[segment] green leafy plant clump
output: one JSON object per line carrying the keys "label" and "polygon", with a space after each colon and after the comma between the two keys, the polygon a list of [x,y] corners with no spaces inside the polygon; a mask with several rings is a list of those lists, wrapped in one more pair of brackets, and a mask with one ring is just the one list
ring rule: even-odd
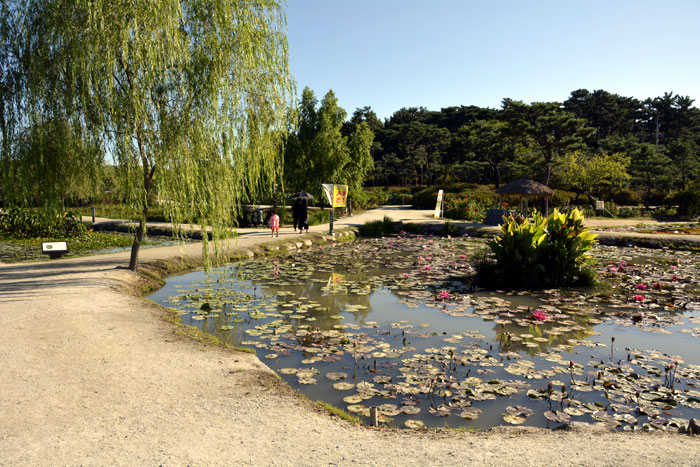
{"label": "green leafy plant clump", "polygon": [[588,231],[583,224],[584,217],[577,208],[568,213],[562,213],[556,210],[545,219],[538,211],[533,213],[532,220],[521,217],[506,217],[501,227],[501,234],[488,243],[493,256],[479,263],[477,280],[481,283],[494,281],[498,284],[525,288],[549,286],[580,285],[589,285],[595,281],[595,276],[585,254],[593,246],[596,236]]}
{"label": "green leafy plant clump", "polygon": [[385,217],[381,220],[367,222],[363,225],[359,227],[359,232],[361,236],[366,237],[379,237],[386,236],[393,233],[394,226],[394,222],[391,218],[384,216]]}

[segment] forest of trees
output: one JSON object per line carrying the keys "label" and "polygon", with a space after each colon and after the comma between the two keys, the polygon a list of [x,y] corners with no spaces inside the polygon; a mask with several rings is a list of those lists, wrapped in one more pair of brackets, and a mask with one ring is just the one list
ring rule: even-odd
{"label": "forest of trees", "polygon": [[598,90],[592,92],[582,89],[572,92],[567,101],[529,104],[505,98],[500,109],[471,106],[448,107],[435,112],[422,108],[401,108],[382,123],[370,107],[356,109],[350,120],[351,125],[366,122],[375,137],[371,150],[375,165],[365,185],[395,185],[410,186],[459,182],[501,185],[522,176],[527,176],[553,187],[583,192],[599,192],[629,186],[643,193],[646,200],[653,195],[683,189],[700,178],[700,111],[689,97],[668,93],[660,97],[641,100]]}

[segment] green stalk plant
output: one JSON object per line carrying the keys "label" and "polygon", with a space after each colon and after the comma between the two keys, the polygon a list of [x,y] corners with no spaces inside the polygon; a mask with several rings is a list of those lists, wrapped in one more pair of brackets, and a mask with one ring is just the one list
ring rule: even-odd
{"label": "green stalk plant", "polygon": [[491,261],[485,261],[480,266],[481,283],[486,279],[505,285],[524,288],[533,287],[590,284],[595,279],[584,254],[593,247],[596,235],[591,233],[583,225],[583,216],[577,208],[568,213],[562,213],[556,210],[545,219],[539,212],[534,212],[531,220],[523,217],[505,217],[501,227],[501,235],[488,242],[492,255]]}

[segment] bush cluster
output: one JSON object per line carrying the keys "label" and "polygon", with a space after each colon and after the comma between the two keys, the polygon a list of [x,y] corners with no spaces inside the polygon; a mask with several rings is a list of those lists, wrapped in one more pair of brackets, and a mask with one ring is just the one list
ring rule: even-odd
{"label": "bush cluster", "polygon": [[465,220],[471,222],[481,222],[484,220],[485,212],[489,208],[482,204],[469,199],[470,198],[458,199],[454,198],[452,194],[445,198],[445,204],[444,217],[449,219],[460,220]]}
{"label": "bush cluster", "polygon": [[352,202],[353,210],[363,210],[375,208],[375,207],[386,204],[389,198],[389,194],[388,190],[381,188],[376,189],[370,189],[350,190],[349,194],[349,198]]}
{"label": "bush cluster", "polygon": [[[519,206],[520,200],[520,196],[501,196],[497,194],[492,186],[462,183],[457,183],[438,186],[432,186],[415,188],[412,194],[412,203],[414,208],[419,209],[431,209],[435,208],[438,190],[443,189],[445,200],[462,200],[467,199],[471,202],[475,203],[484,209],[497,208],[501,207],[500,203],[503,201],[507,202],[510,206]],[[554,190],[554,194],[549,198],[549,207],[564,207],[573,204],[577,198],[576,193],[562,190]],[[530,199],[530,204],[534,203],[535,199]]]}
{"label": "bush cluster", "polygon": [[532,220],[521,217],[506,218],[501,226],[501,234],[488,243],[492,255],[491,259],[479,262],[477,280],[482,283],[488,281],[496,284],[522,288],[574,285],[587,285],[594,281],[594,273],[586,259],[585,252],[591,249],[596,235],[589,232],[583,225],[583,216],[579,210],[575,209],[568,213],[561,213],[556,208],[551,215],[545,218],[537,212],[533,213]]}
{"label": "bush cluster", "polygon": [[0,217],[0,231],[3,235],[14,238],[64,238],[85,235],[88,231],[87,225],[83,224],[81,218],[77,213],[70,212],[57,213],[39,209],[30,209],[10,208],[6,214]]}

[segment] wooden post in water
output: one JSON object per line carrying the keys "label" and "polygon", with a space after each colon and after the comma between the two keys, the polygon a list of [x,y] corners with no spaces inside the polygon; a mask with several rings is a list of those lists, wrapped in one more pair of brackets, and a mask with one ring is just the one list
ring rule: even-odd
{"label": "wooden post in water", "polygon": [[370,407],[370,426],[374,426],[374,427],[378,426],[378,411],[377,407]]}

